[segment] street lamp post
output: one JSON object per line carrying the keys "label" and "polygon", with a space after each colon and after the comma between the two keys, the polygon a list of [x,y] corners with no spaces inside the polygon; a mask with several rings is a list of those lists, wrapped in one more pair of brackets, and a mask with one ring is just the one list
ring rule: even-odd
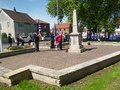
{"label": "street lamp post", "polygon": [[2,28],[0,23],[0,51],[2,52],[3,51],[2,44],[2,37],[1,32]]}

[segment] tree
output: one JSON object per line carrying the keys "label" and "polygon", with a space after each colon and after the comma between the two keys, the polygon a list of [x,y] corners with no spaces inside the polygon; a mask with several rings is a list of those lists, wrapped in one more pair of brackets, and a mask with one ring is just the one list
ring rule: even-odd
{"label": "tree", "polygon": [[59,3],[58,8],[58,12],[57,10],[57,0],[49,0],[47,6],[47,10],[49,14],[53,17],[56,17],[57,16],[57,12],[58,14],[58,19],[62,20],[64,16],[65,13],[63,12],[65,11],[64,9],[64,5],[63,1],[65,0],[60,0],[62,1],[58,0],[58,5]]}
{"label": "tree", "polygon": [[[61,19],[65,16],[67,16],[69,22],[72,22],[72,13],[73,9],[76,9],[77,10],[78,20],[80,20],[85,27],[86,25],[88,29],[93,29],[95,33],[97,31],[101,23],[102,23],[103,27],[106,25],[102,22],[110,23],[108,22],[110,19],[114,20],[114,19],[120,11],[120,0],[58,0],[59,6],[59,12],[58,17],[61,17]],[[56,17],[57,15],[57,8],[56,10],[57,5],[56,0],[49,0],[47,7],[47,10],[48,12],[51,16]]]}

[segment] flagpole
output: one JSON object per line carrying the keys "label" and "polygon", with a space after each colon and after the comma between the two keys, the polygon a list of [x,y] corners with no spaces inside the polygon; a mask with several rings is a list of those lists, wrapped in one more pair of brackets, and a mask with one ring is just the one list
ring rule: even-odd
{"label": "flagpole", "polygon": [[57,6],[57,24],[58,22],[58,0],[56,0]]}
{"label": "flagpole", "polygon": [[57,26],[57,31],[59,31],[59,18],[58,13],[59,15],[58,6],[58,0],[56,0],[57,8],[57,22],[58,28]]}

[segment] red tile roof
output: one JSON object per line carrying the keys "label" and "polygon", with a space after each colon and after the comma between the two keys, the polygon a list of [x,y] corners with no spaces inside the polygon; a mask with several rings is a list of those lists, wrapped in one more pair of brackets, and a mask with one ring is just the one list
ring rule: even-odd
{"label": "red tile roof", "polygon": [[10,10],[4,9],[2,9],[7,15],[15,21],[18,22],[31,23],[36,23],[28,14],[20,12]]}

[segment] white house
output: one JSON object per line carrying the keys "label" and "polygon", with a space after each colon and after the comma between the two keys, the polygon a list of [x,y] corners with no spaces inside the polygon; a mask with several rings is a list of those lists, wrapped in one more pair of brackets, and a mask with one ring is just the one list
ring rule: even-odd
{"label": "white house", "polygon": [[15,8],[12,12],[12,10],[2,9],[0,11],[0,18],[1,30],[2,34],[4,32],[8,35],[10,33],[14,39],[16,34],[20,34],[20,35],[24,33],[24,34],[28,35],[26,34],[35,32],[35,23],[36,23],[28,14],[16,11],[16,10]]}

